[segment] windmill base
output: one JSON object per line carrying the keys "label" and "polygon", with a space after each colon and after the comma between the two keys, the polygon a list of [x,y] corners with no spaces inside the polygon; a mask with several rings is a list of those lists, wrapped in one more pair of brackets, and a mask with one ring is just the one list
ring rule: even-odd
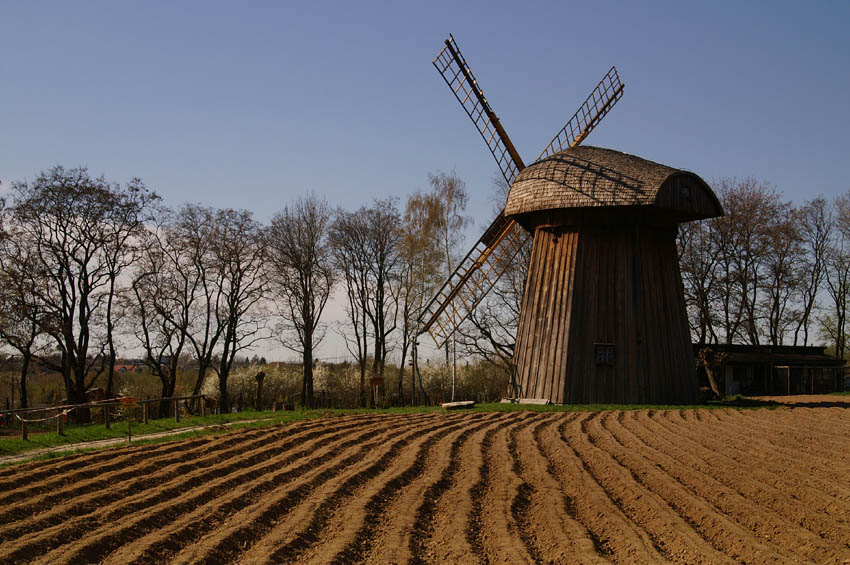
{"label": "windmill base", "polygon": [[535,230],[532,254],[522,307],[514,358],[517,368],[517,389],[511,394],[518,397],[549,399],[553,403],[692,403],[697,401],[697,381],[675,243],[676,226],[654,226],[635,221],[629,224],[542,227]]}

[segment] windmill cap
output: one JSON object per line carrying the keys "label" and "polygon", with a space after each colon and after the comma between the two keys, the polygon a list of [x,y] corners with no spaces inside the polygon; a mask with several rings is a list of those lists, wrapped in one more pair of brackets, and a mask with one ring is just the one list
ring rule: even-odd
{"label": "windmill cap", "polygon": [[504,213],[511,216],[556,209],[623,207],[650,207],[670,215],[673,220],[684,221],[708,218],[723,215],[722,205],[706,182],[694,173],[669,167],[632,155],[609,149],[587,146],[579,146],[561,151],[528,166],[518,175],[510,189]]}

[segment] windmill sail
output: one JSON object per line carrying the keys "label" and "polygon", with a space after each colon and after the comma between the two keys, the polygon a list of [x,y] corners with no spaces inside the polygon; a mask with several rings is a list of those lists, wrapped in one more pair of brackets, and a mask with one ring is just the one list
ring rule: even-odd
{"label": "windmill sail", "polygon": [[592,91],[588,97],[566,124],[539,155],[537,161],[545,158],[567,147],[574,147],[580,144],[623,95],[624,86],[620,81],[616,68],[612,67]]}
{"label": "windmill sail", "polygon": [[432,63],[436,67],[487,144],[509,186],[517,175],[524,167],[523,162],[496,115],[491,108],[452,36],[445,40],[445,46]]}
{"label": "windmill sail", "polygon": [[[501,212],[427,305],[420,317],[422,325],[419,333],[429,332],[439,348],[470,315],[511,264],[521,249],[530,239],[529,234],[512,219]],[[452,91],[486,142],[509,186],[525,166],[507,134],[491,108],[452,36],[445,41],[445,46],[433,63]],[[542,158],[560,150],[566,144],[574,146],[579,144],[622,96],[623,86],[613,66],[575,114],[541,154]]]}
{"label": "windmill sail", "polygon": [[465,257],[425,308],[421,317],[424,322],[421,332],[428,331],[439,348],[446,341],[469,316],[508,268],[529,238],[527,232],[513,220],[500,213]]}

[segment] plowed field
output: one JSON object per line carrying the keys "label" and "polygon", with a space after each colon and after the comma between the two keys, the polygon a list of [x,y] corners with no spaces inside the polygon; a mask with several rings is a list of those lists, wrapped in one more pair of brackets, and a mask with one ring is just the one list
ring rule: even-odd
{"label": "plowed field", "polygon": [[673,562],[841,563],[850,558],[850,410],[839,405],[764,410],[708,410],[546,413],[531,412],[348,416],[145,446],[135,446],[0,469],[0,563],[206,563],[363,562],[380,563]]}

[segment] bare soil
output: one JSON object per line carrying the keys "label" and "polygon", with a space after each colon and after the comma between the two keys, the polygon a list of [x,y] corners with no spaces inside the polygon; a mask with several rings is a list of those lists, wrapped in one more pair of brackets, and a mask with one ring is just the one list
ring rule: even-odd
{"label": "bare soil", "polygon": [[518,412],[348,416],[107,451],[24,464],[0,470],[0,563],[482,563],[654,563],[664,561],[686,563],[850,563],[850,397],[795,397],[792,404],[772,410],[705,409],[555,413]]}

